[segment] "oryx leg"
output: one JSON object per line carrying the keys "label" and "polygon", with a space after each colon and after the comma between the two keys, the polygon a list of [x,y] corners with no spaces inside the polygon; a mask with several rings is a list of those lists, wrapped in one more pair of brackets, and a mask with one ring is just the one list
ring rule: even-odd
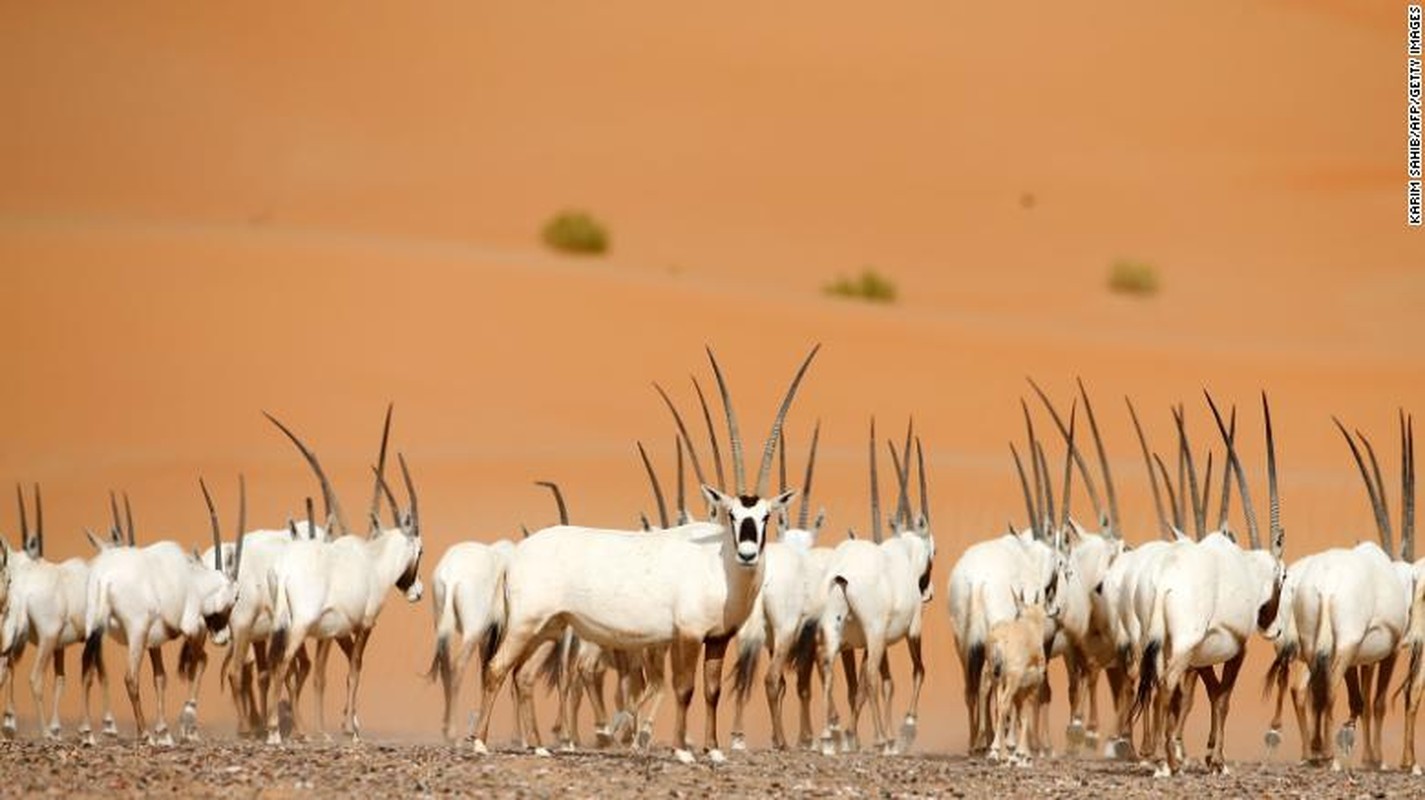
{"label": "oryx leg", "polygon": [[840,719],[833,699],[835,660],[840,653],[842,629],[838,620],[832,620],[833,615],[828,611],[819,627],[819,639],[818,658],[823,676],[822,689],[825,712],[825,724],[822,734],[822,750],[824,755],[832,755],[835,751],[840,732]]}
{"label": "oryx leg", "polygon": [[140,694],[139,675],[145,650],[144,645],[147,630],[136,632],[128,636],[125,687],[129,697],[133,711],[137,738],[141,741],[147,734],[147,720],[143,713]]}
{"label": "oryx leg", "polygon": [[598,658],[579,661],[577,668],[578,682],[574,690],[576,700],[581,691],[587,696],[594,719],[595,743],[597,747],[602,748],[612,744],[612,734],[604,692],[604,681],[606,670],[601,654]]}
{"label": "oryx leg", "polygon": [[53,733],[46,728],[43,698],[45,675],[49,660],[52,659],[57,637],[45,635],[39,638],[37,642],[35,661],[30,674],[30,687],[36,711],[36,722],[41,738],[56,738],[57,730]]}
{"label": "oryx leg", "polygon": [[534,710],[534,687],[538,679],[540,666],[551,650],[559,648],[559,640],[543,640],[532,650],[530,656],[514,671],[513,696],[518,731],[521,747],[528,749],[533,748],[541,754],[545,753]]}
{"label": "oryx leg", "polygon": [[1309,675],[1308,669],[1298,667],[1295,677],[1289,681],[1289,691],[1298,727],[1300,743],[1302,763],[1307,763],[1310,759],[1311,733],[1311,723],[1308,717],[1308,698],[1307,694]]}
{"label": "oryx leg", "polygon": [[636,733],[633,744],[639,749],[647,749],[651,744],[653,733],[653,724],[666,692],[667,684],[668,646],[644,648],[629,664],[629,697],[635,697],[634,714]]}
{"label": "oryx leg", "polygon": [[1069,722],[1066,728],[1066,754],[1076,754],[1084,741],[1083,708],[1083,686],[1086,676],[1086,663],[1080,650],[1071,644],[1064,653],[1064,657],[1067,679]]}
{"label": "oryx leg", "polygon": [[155,742],[161,745],[168,746],[174,744],[166,720],[166,689],[167,677],[161,647],[150,647],[149,653],[153,674],[157,714],[153,734]]}
{"label": "oryx leg", "polygon": [[180,737],[187,741],[197,741],[199,737],[197,712],[199,689],[208,661],[205,645],[205,637],[201,636],[183,642],[183,667],[180,671],[188,685],[188,692],[180,718]]}
{"label": "oryx leg", "polygon": [[65,651],[62,646],[54,650],[53,665],[54,683],[49,731],[52,738],[59,738],[61,730],[60,713],[61,700],[66,682],[66,674]]}
{"label": "oryx leg", "polygon": [[799,708],[799,725],[798,746],[805,749],[813,746],[814,740],[811,706],[812,694],[812,676],[816,661],[812,658],[799,658],[796,662],[797,691]]}
{"label": "oryx leg", "polygon": [[290,712],[293,716],[295,731],[296,698],[288,684],[289,673],[293,667],[292,662],[298,651],[302,650],[307,631],[307,627],[296,627],[286,631],[277,631],[268,646],[269,675],[266,707],[267,717],[267,740],[269,744],[280,744],[282,740],[281,720],[282,706],[282,693],[287,690]]}
{"label": "oryx leg", "polygon": [[1375,695],[1370,708],[1372,740],[1368,740],[1369,766],[1375,769],[1383,769],[1384,757],[1382,738],[1382,731],[1385,714],[1389,705],[1389,685],[1397,660],[1397,653],[1393,652],[1377,664],[1378,672]]}
{"label": "oryx leg", "polygon": [[1049,715],[1053,694],[1047,668],[1039,687],[1036,704],[1031,704],[1034,718],[1032,729],[1032,749],[1036,755],[1047,756],[1052,756],[1052,744],[1049,732],[1051,728]]}
{"label": "oryx leg", "polygon": [[360,726],[356,706],[356,701],[364,659],[364,652],[370,637],[371,629],[358,628],[352,635],[348,653],[349,665],[345,706],[343,712],[343,732],[350,736],[352,743],[360,742]]}
{"label": "oryx leg", "polygon": [[1264,737],[1269,757],[1280,743],[1284,709],[1290,675],[1290,664],[1278,671],[1273,682],[1268,689],[1274,692],[1274,709],[1268,730]]}
{"label": "oryx leg", "polygon": [[863,663],[865,672],[860,701],[852,718],[852,728],[855,729],[861,706],[869,699],[875,732],[875,746],[884,751],[889,751],[891,744],[887,736],[885,710],[882,705],[885,676],[883,670],[888,665],[885,658],[886,648],[884,637],[880,631],[866,630],[867,649]]}
{"label": "oryx leg", "polygon": [[892,730],[894,723],[892,718],[893,712],[894,683],[889,661],[889,649],[888,645],[879,662],[879,668],[880,710],[883,715],[882,726],[886,731]]}
{"label": "oryx leg", "polygon": [[925,675],[921,636],[917,635],[907,637],[907,643],[912,665],[912,688],[909,708],[904,719],[900,734],[900,748],[907,751],[913,744],[916,736],[918,717],[918,706]]}
{"label": "oryx leg", "polygon": [[1416,762],[1415,745],[1416,724],[1421,697],[1425,692],[1425,669],[1422,670],[1421,643],[1414,641],[1411,645],[1411,656],[1408,663],[1409,667],[1403,683],[1402,690],[1405,696],[1405,714],[1401,764],[1401,770],[1416,774],[1420,773]]}
{"label": "oryx leg", "polygon": [[676,703],[674,738],[673,743],[676,757],[685,763],[691,763],[693,759],[687,735],[687,717],[694,690],[698,655],[703,645],[700,640],[679,638],[674,641],[671,648],[671,664],[673,675],[672,679]]}
{"label": "oryx leg", "polygon": [[486,668],[483,681],[481,703],[476,724],[473,746],[476,752],[482,754],[488,752],[486,743],[495,699],[511,671],[524,662],[535,647],[549,635],[540,636],[547,623],[547,618],[532,625],[522,625],[510,628]]}
{"label": "oryx leg", "polygon": [[[787,745],[782,716],[784,699],[786,690],[785,666],[789,641],[784,643],[780,638],[773,641],[764,680],[764,687],[766,694],[771,722],[773,747],[779,750],[786,749]],[[738,716],[740,717],[742,702],[739,697],[738,706]],[[740,719],[734,726],[741,731]]]}
{"label": "oryx leg", "polygon": [[963,680],[963,689],[962,698],[966,708],[969,740],[969,754],[974,755],[982,751],[981,741],[984,723],[981,716],[981,698],[983,693],[979,688],[983,679],[983,669],[979,670],[980,674],[971,674],[971,652],[982,653],[983,645],[972,644],[968,652],[961,652],[961,648],[957,646],[956,651],[962,668]]}
{"label": "oryx leg", "polygon": [[724,658],[731,634],[704,639],[703,693],[705,702],[705,734],[704,751],[714,763],[723,762],[724,756],[720,748],[717,727],[717,713],[721,690]]}
{"label": "oryx leg", "polygon": [[[315,655],[311,670],[312,683],[314,692],[316,726],[314,730],[315,735],[325,741],[332,741],[327,729],[325,715],[325,692],[327,684],[327,667],[333,641],[329,639],[321,639],[315,643]],[[298,679],[291,691],[294,721],[296,718],[300,691],[297,687],[306,681]],[[343,642],[343,649],[350,647]]]}
{"label": "oryx leg", "polygon": [[18,671],[15,667],[18,663],[25,646],[24,638],[17,635],[15,643],[9,651],[0,656],[0,682],[4,686],[6,697],[6,705],[3,718],[0,728],[5,738],[13,738],[17,732],[17,718],[15,696],[15,676]]}
{"label": "oryx leg", "polygon": [[250,674],[245,668],[247,664],[247,654],[250,644],[250,631],[243,627],[231,628],[231,639],[228,650],[220,669],[221,680],[230,691],[234,705],[237,710],[238,724],[237,732],[239,739],[253,735],[255,711],[251,694]]}
{"label": "oryx leg", "polygon": [[1357,706],[1353,711],[1363,744],[1362,767],[1373,767],[1372,735],[1373,731],[1372,718],[1372,689],[1374,684],[1375,668],[1374,664],[1363,664],[1356,667],[1359,694]]}

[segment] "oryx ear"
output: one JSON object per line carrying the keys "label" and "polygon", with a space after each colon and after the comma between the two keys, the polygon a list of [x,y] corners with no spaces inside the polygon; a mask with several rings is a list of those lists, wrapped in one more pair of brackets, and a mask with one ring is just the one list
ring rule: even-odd
{"label": "oryx ear", "polygon": [[90,529],[86,527],[84,532],[90,543],[95,548],[96,552],[101,552],[109,547],[110,543],[101,539]]}
{"label": "oryx ear", "polygon": [[929,523],[927,518],[922,514],[917,514],[913,524],[916,532],[924,538],[927,538],[930,534]]}
{"label": "oryx ear", "polygon": [[783,509],[790,505],[800,492],[796,489],[787,489],[774,497],[771,501],[772,508]]}
{"label": "oryx ear", "polygon": [[715,509],[724,508],[728,507],[732,503],[732,498],[713,487],[707,484],[703,484],[699,487],[706,502]]}
{"label": "oryx ear", "polygon": [[826,509],[822,507],[818,509],[818,513],[813,523],[812,533],[817,535],[824,525],[825,525],[827,517]]}

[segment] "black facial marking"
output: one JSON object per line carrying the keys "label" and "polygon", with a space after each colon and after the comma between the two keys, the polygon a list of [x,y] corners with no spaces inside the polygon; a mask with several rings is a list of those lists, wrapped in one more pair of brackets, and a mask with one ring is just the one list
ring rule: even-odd
{"label": "black facial marking", "polygon": [[755,496],[743,495],[739,497],[740,504],[745,508],[754,508],[761,499]]}
{"label": "black facial marking", "polygon": [[230,609],[223,612],[205,615],[204,620],[207,627],[210,632],[216,634],[228,625],[230,614]]}
{"label": "black facial marking", "polygon": [[404,592],[410,589],[418,577],[418,569],[423,552],[416,559],[400,577],[396,584],[398,590]]}
{"label": "black facial marking", "polygon": [[745,518],[740,521],[738,536],[739,542],[746,541],[757,541],[758,537],[758,526],[756,522],[750,518]]}

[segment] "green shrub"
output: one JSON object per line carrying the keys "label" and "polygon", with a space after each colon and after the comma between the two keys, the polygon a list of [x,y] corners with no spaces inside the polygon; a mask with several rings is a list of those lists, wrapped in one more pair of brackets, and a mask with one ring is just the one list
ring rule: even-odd
{"label": "green shrub", "polygon": [[1145,296],[1156,294],[1160,287],[1160,279],[1154,266],[1145,262],[1120,258],[1111,265],[1108,281],[1109,288],[1113,291],[1130,295]]}
{"label": "green shrub", "polygon": [[867,267],[857,278],[840,277],[824,286],[822,291],[829,295],[880,303],[893,303],[897,298],[897,288],[893,282],[873,269]]}
{"label": "green shrub", "polygon": [[568,210],[555,215],[544,226],[541,233],[541,238],[549,247],[562,252],[585,255],[596,255],[605,253],[609,245],[609,236],[605,226],[589,214],[582,211]]}

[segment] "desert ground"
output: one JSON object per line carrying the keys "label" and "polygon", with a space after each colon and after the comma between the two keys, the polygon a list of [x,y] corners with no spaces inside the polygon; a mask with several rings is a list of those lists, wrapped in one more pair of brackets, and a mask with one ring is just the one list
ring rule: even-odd
{"label": "desert ground", "polygon": [[[961,551],[1025,516],[1006,442],[1022,433],[1018,404],[1032,375],[1065,403],[1080,375],[1095,397],[1132,542],[1155,536],[1146,478],[1121,397],[1131,394],[1157,447],[1173,441],[1169,403],[1184,402],[1200,450],[1213,441],[1201,390],[1242,408],[1242,449],[1260,506],[1266,501],[1258,390],[1273,398],[1289,558],[1373,535],[1368,504],[1331,414],[1373,435],[1392,476],[1396,408],[1422,412],[1425,348],[1416,319],[1425,295],[1425,239],[1403,224],[1402,9],[1396,3],[1311,2],[1023,8],[935,3],[884,7],[802,2],[693,9],[643,1],[598,6],[136,5],[7,4],[0,15],[0,299],[0,483],[42,483],[51,558],[89,553],[81,530],[106,525],[108,489],[131,494],[141,539],[206,543],[200,474],[230,510],[237,473],[247,475],[250,522],[281,526],[314,489],[298,457],[259,413],[276,412],[319,450],[349,508],[365,503],[382,410],[395,402],[394,445],[407,455],[421,491],[426,577],[450,543],[511,537],[555,519],[538,478],[562,483],[577,523],[629,527],[652,503],[633,444],[638,439],[671,471],[672,429],[650,382],[694,409],[688,373],[707,375],[702,346],[717,348],[750,439],[761,440],[787,376],[812,342],[824,344],[787,424],[793,454],[802,454],[816,419],[824,426],[814,501],[829,511],[828,540],[868,527],[864,440],[871,415],[892,432],[913,415],[928,448],[938,596],[927,609],[927,683],[915,756],[842,762],[757,754],[750,769],[691,769],[595,755],[550,760],[453,758],[436,749],[439,690],[420,679],[432,647],[430,608],[390,596],[369,648],[359,707],[371,746],[281,753],[223,744],[167,751],[4,744],[5,791],[91,791],[120,778],[129,792],[221,790],[226,759],[275,794],[328,760],[359,765],[364,789],[455,791],[596,794],[591,765],[606,766],[617,790],[722,791],[762,795],[814,780],[812,791],[939,793],[1038,790],[1068,793],[1137,785],[1137,770],[1096,763],[1031,771],[1035,784],[958,759],[967,741],[943,582]],[[1400,777],[1344,778],[1243,765],[1233,777],[1180,787],[1234,794],[1401,792]],[[1269,647],[1255,640],[1234,702],[1226,752],[1236,762],[1259,760],[1268,710],[1257,694]],[[559,256],[538,242],[539,225],[562,208],[586,208],[609,224],[613,248],[603,257]],[[897,282],[900,300],[881,307],[825,296],[824,283],[870,266]],[[1108,292],[1108,266],[1119,257],[1151,262],[1163,283],[1154,297]],[[234,719],[210,669],[200,711],[206,730],[228,736]],[[766,744],[765,705],[759,696],[748,713],[754,745]],[[1386,753],[1399,757],[1399,713],[1388,718]],[[901,687],[908,686],[908,659],[899,647],[890,656]],[[33,733],[33,708],[21,692],[21,722]],[[0,529],[15,544],[13,511],[2,513]],[[79,713],[73,689],[63,702],[67,722]],[[495,729],[512,722],[502,700]]]}

